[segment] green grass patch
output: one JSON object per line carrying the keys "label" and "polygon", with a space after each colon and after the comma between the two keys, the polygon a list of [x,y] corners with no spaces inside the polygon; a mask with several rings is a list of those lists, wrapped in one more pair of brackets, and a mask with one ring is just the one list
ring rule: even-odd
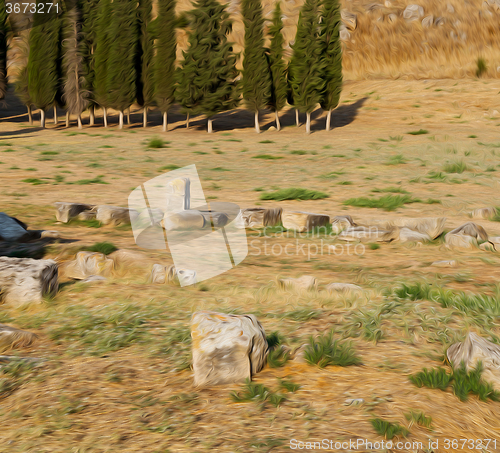
{"label": "green grass patch", "polygon": [[100,242],[88,247],[84,247],[80,250],[95,252],[104,253],[102,254],[107,255],[113,253],[113,252],[118,250],[118,249],[114,244],[107,242]]}
{"label": "green grass patch", "polygon": [[370,420],[372,426],[376,433],[384,437],[385,439],[390,440],[397,436],[401,436],[406,437],[410,432],[404,427],[395,422],[389,422],[380,418],[375,418]]}
{"label": "green grass patch", "polygon": [[416,411],[410,410],[410,412],[409,413],[405,413],[405,417],[410,423],[411,424],[416,424],[420,426],[424,427],[428,429],[432,429],[432,417],[430,416],[426,416],[424,412],[420,411]]}
{"label": "green grass patch", "polygon": [[224,172],[231,171],[231,170],[221,167],[215,167],[210,169],[212,171],[217,171]]}
{"label": "green grass patch", "polygon": [[405,194],[409,194],[411,193],[407,191],[400,187],[386,187],[388,188],[378,189],[373,189],[372,192],[377,193],[394,193]]}
{"label": "green grass patch", "polygon": [[61,153],[54,151],[43,151],[39,153],[42,155],[58,155]]}
{"label": "green grass patch", "polygon": [[175,170],[181,168],[180,166],[174,164],[170,164],[170,165],[163,166],[159,168],[159,171],[168,171]]}
{"label": "green grass patch", "polygon": [[260,200],[273,200],[277,201],[292,200],[314,200],[328,198],[329,196],[328,194],[319,191],[301,188],[289,188],[285,189],[280,189],[276,191],[272,192],[266,192],[260,195]]}
{"label": "green grass patch", "polygon": [[405,164],[408,162],[407,161],[402,154],[398,154],[398,155],[391,156],[387,162],[384,164],[389,165],[398,165]]}
{"label": "green grass patch", "polygon": [[247,379],[243,389],[241,392],[232,392],[231,397],[234,402],[255,402],[260,403],[261,407],[264,407],[266,403],[270,402],[273,406],[277,407],[286,400],[286,397],[278,393],[273,392],[262,384],[256,384]]}
{"label": "green grass patch", "polygon": [[306,151],[302,150],[294,150],[290,152],[290,154],[295,155],[306,155],[307,153]]}
{"label": "green grass patch", "polygon": [[100,175],[96,177],[89,179],[83,179],[71,182],[67,182],[67,184],[83,185],[102,184],[110,184],[102,179],[105,175]]}
{"label": "green grass patch", "polygon": [[409,195],[386,195],[379,198],[366,198],[368,197],[352,198],[347,200],[342,204],[349,206],[360,207],[375,208],[382,209],[386,211],[393,211],[397,209],[406,204],[416,203],[420,201],[419,199],[413,198]]}
{"label": "green grass patch", "polygon": [[333,331],[315,339],[311,336],[305,350],[304,355],[305,360],[310,364],[319,366],[321,368],[331,365],[342,366],[361,365],[361,360],[356,353],[351,343],[335,339],[333,339]]}
{"label": "green grass patch", "polygon": [[274,141],[270,140],[263,140],[258,142],[261,144],[271,144],[275,143]]}
{"label": "green grass patch", "polygon": [[147,144],[147,148],[156,149],[164,148],[169,142],[165,142],[163,139],[159,138],[151,138]]}
{"label": "green grass patch", "polygon": [[466,163],[462,160],[458,161],[455,161],[446,163],[443,167],[443,171],[447,173],[456,173],[460,174],[469,169]]}
{"label": "green grass patch", "polygon": [[27,183],[29,183],[35,185],[47,184],[47,181],[44,181],[40,179],[36,178],[26,178],[28,179],[23,179],[22,182]]}
{"label": "green grass patch", "polygon": [[416,136],[419,135],[424,135],[430,133],[426,130],[424,129],[420,129],[416,131],[413,131],[407,132],[407,134]]}
{"label": "green grass patch", "polygon": [[277,156],[266,154],[261,154],[253,156],[253,158],[258,159],[270,160],[274,160],[283,159],[283,156]]}

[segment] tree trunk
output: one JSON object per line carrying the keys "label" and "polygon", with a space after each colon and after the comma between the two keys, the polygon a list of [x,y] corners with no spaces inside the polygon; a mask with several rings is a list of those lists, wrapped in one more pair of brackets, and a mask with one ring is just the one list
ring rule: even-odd
{"label": "tree trunk", "polygon": [[130,125],[130,109],[131,108],[127,109],[127,124]]}
{"label": "tree trunk", "polygon": [[280,131],[281,127],[279,118],[279,114],[278,111],[275,111],[275,117],[276,127],[277,131]]}
{"label": "tree trunk", "polygon": [[94,126],[95,122],[95,108],[92,104],[89,109],[90,119],[89,124],[91,125],[89,126]]}
{"label": "tree trunk", "polygon": [[259,112],[257,111],[259,110],[255,111],[255,127],[256,133],[260,133],[259,116]]}
{"label": "tree trunk", "polygon": [[69,111],[66,111],[66,128],[69,128],[70,126],[70,115]]}
{"label": "tree trunk", "polygon": [[168,122],[167,111],[163,112],[163,132],[167,132],[168,128]]}
{"label": "tree trunk", "polygon": [[125,112],[121,111],[119,113],[119,129],[123,129],[124,121],[124,113]]}
{"label": "tree trunk", "polygon": [[212,133],[213,131],[212,122],[213,120],[209,118],[208,121],[208,133]]}
{"label": "tree trunk", "polygon": [[40,110],[40,123],[42,128],[45,128],[45,112],[44,110]]}
{"label": "tree trunk", "polygon": [[107,127],[108,127],[107,112],[107,111],[106,107],[103,107],[103,112],[104,126]]}
{"label": "tree trunk", "polygon": [[147,125],[148,119],[147,120],[148,112],[148,107],[145,106],[143,110],[143,126],[144,128],[148,126]]}
{"label": "tree trunk", "polygon": [[57,125],[58,123],[57,108],[55,104],[53,108],[54,114],[54,124]]}
{"label": "tree trunk", "polygon": [[186,123],[186,129],[190,129],[189,128],[190,114],[188,113],[187,112]]}
{"label": "tree trunk", "polygon": [[78,125],[78,129],[82,129],[82,121],[81,114],[78,114],[77,119]]}
{"label": "tree trunk", "polygon": [[32,107],[31,105],[30,105],[27,106],[28,114],[29,124],[32,125],[33,125]]}
{"label": "tree trunk", "polygon": [[330,129],[331,118],[331,114],[332,110],[330,109],[328,112],[326,122],[326,131],[329,131]]}
{"label": "tree trunk", "polygon": [[299,127],[299,113],[298,109],[295,109],[296,117],[296,126]]}
{"label": "tree trunk", "polygon": [[306,115],[306,133],[309,134],[311,132],[310,127],[310,125],[311,113],[307,112]]}

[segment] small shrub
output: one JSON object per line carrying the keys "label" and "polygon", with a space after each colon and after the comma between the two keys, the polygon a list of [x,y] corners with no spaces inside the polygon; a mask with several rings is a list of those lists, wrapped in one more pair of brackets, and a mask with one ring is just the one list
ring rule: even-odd
{"label": "small shrub", "polygon": [[424,129],[420,129],[417,131],[411,131],[406,134],[417,136],[415,135],[424,135],[430,133],[426,130]]}
{"label": "small shrub", "polygon": [[376,250],[380,248],[380,245],[377,243],[369,243],[368,246],[370,250]]}
{"label": "small shrub", "polygon": [[221,167],[215,167],[210,170],[212,171],[217,171],[226,172],[231,170]]}
{"label": "small shrub", "polygon": [[375,431],[386,439],[390,440],[399,435],[405,437],[410,433],[407,429],[395,422],[389,422],[379,418],[375,418],[370,420],[371,423]]}
{"label": "small shrub", "polygon": [[147,145],[148,148],[157,149],[164,148],[166,144],[161,138],[154,138],[150,140]]}
{"label": "small shrub", "polygon": [[469,169],[465,162],[461,160],[461,161],[448,162],[443,166],[443,170],[447,173],[456,173],[460,174]]}
{"label": "small shrub", "polygon": [[263,140],[258,142],[261,144],[272,144],[275,142],[271,140]]}
{"label": "small shrub", "polygon": [[21,182],[28,183],[35,185],[47,184],[47,182],[37,178],[28,178],[23,180]]}
{"label": "small shrub", "polygon": [[294,150],[290,152],[290,154],[295,155],[306,155],[307,153],[306,151],[302,150]]}
{"label": "small shrub", "polygon": [[359,365],[361,361],[351,344],[347,342],[342,342],[337,339],[333,340],[333,332],[330,333],[316,339],[310,336],[309,343],[305,350],[304,356],[305,360],[309,363],[323,368],[330,365],[343,366]]}
{"label": "small shrub", "polygon": [[82,248],[82,250],[102,253],[106,255],[110,254],[119,249],[116,246],[111,243],[107,242],[99,242],[101,243],[97,243],[92,246]]}
{"label": "small shrub", "polygon": [[482,58],[481,57],[477,59],[476,64],[476,77],[480,77],[487,72],[487,66],[486,61]]}
{"label": "small shrub", "polygon": [[180,166],[174,164],[170,164],[170,165],[163,166],[159,168],[159,171],[168,171],[175,170],[181,168]]}
{"label": "small shrub", "polygon": [[395,165],[406,164],[407,161],[406,160],[403,155],[399,154],[398,155],[392,156],[391,156],[386,164],[387,165]]}
{"label": "small shrub", "polygon": [[273,200],[277,201],[292,200],[313,200],[327,198],[330,196],[323,192],[308,189],[300,188],[289,188],[287,189],[281,189],[274,192],[267,192],[263,193],[260,197],[261,200]]}
{"label": "small shrub", "polygon": [[418,282],[414,284],[408,284],[404,283],[393,291],[393,294],[397,297],[401,299],[407,299],[412,301],[421,300],[429,300],[431,297],[431,293],[432,289],[430,285],[426,283]]}
{"label": "small shrub", "polygon": [[387,211],[393,211],[397,209],[405,204],[415,203],[420,201],[420,200],[413,198],[409,195],[387,195],[379,198],[369,198],[363,197],[357,198],[353,198],[346,200],[343,204],[345,205],[359,207],[378,208]]}

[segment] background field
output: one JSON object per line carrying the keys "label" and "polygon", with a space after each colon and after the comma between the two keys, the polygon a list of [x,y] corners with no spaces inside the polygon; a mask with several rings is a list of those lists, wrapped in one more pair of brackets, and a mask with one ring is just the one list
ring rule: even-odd
{"label": "background field", "polygon": [[[469,328],[498,343],[500,255],[480,250],[450,251],[440,239],[420,247],[384,243],[362,255],[286,256],[251,255],[234,270],[191,288],[147,284],[148,268],[92,285],[64,281],[57,298],[23,310],[1,306],[0,322],[38,333],[39,342],[19,355],[45,359],[43,366],[0,375],[0,452],[67,452],[288,451],[288,439],[311,440],[381,439],[368,421],[375,416],[410,427],[404,415],[414,409],[432,417],[432,431],[413,423],[408,439],[495,438],[500,430],[500,405],[472,398],[462,403],[453,393],[414,387],[407,378],[412,373],[442,364],[446,347],[463,339]],[[159,124],[147,129],[140,128],[140,111],[132,113],[132,124],[121,131],[99,127],[78,129],[50,126],[45,130],[27,126],[24,110],[9,97],[0,127],[0,210],[24,220],[33,229],[55,229],[74,242],[47,247],[45,256],[63,261],[71,258],[79,248],[106,240],[120,248],[135,249],[130,229],[55,224],[53,202],[70,201],[125,206],[129,192],[142,182],[174,167],[196,163],[207,199],[239,203],[240,207],[279,206],[333,215],[348,214],[360,221],[366,218],[447,216],[447,231],[470,220],[466,213],[475,208],[500,205],[499,81],[469,80],[381,81],[347,82],[332,120],[334,131],[323,132],[324,119],[318,111],[311,136],[293,125],[294,113],[285,113],[284,131],[252,132],[252,115],[240,110],[217,116],[214,135],[204,133],[205,121],[195,117],[190,130],[184,130],[184,117],[173,113],[170,132],[162,135]],[[255,313],[268,334],[278,330],[292,348],[308,342],[308,337],[336,328],[338,337],[350,338],[362,360],[362,366],[318,368],[293,361],[280,368],[266,368],[254,380],[276,391],[281,377],[301,385],[279,407],[233,402],[229,392],[242,390],[239,385],[205,389],[193,389],[189,360],[189,320],[192,312],[203,309],[239,313]],[[398,297],[392,292],[404,282],[492,296],[497,305],[476,308],[444,307],[436,302]],[[391,211],[343,206],[346,199],[384,195],[384,190],[405,191],[422,201]],[[262,191],[298,186],[327,192],[330,198],[311,201],[260,201]],[[317,277],[321,288],[306,295],[277,289],[275,277],[298,277],[305,274]],[[362,295],[345,297],[328,294],[322,288],[329,282],[356,283],[366,290]],[[144,251],[149,264],[172,262],[168,254]],[[429,267],[434,260],[456,259],[458,267],[447,269]],[[499,222],[478,220],[491,236],[500,235]],[[166,142],[164,148],[148,148],[149,141],[158,136]],[[364,398],[362,406],[345,406],[348,398]],[[287,244],[290,237],[267,238],[270,244]],[[318,243],[316,238],[301,238],[301,243]],[[271,115],[264,120],[266,130],[272,123]]]}

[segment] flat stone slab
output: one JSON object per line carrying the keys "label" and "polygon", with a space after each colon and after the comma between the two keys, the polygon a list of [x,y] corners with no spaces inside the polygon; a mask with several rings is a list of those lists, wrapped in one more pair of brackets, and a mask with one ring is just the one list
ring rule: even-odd
{"label": "flat stone slab", "polygon": [[109,276],[112,272],[114,268],[114,261],[102,253],[96,252],[82,251],[77,253],[76,258],[72,261],[65,264],[64,269],[64,273],[66,277],[81,280],[83,280],[89,277],[98,275]]}
{"label": "flat stone slab", "polygon": [[328,215],[311,213],[307,212],[297,211],[284,210],[282,214],[282,221],[284,228],[289,229],[296,230],[300,232],[306,232],[311,230],[316,227],[319,227],[327,225],[330,223],[330,218]]}

